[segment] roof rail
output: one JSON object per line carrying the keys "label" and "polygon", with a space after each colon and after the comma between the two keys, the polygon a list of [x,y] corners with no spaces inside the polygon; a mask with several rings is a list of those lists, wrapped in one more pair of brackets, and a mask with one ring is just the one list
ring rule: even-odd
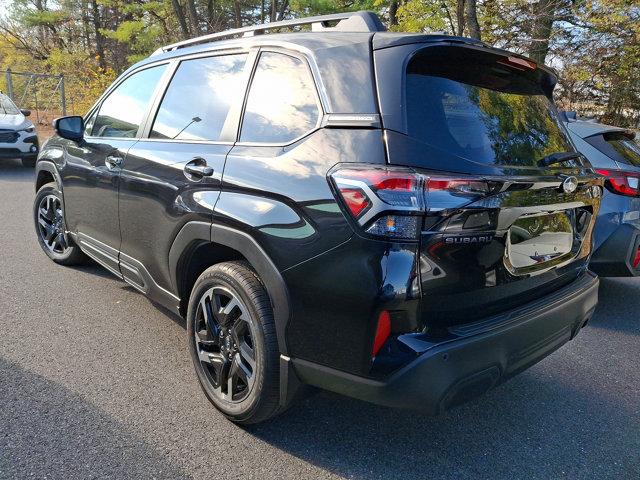
{"label": "roof rail", "polygon": [[[283,28],[290,28],[307,25],[311,25],[313,31],[322,31],[326,30],[348,32],[377,32],[386,30],[380,19],[375,13],[367,11],[358,11],[309,17],[290,20],[273,22],[223,31],[186,40],[162,47],[155,51],[152,56],[190,46],[239,36],[248,37],[262,34],[269,30]],[[329,22],[339,21],[335,26],[330,26]]]}

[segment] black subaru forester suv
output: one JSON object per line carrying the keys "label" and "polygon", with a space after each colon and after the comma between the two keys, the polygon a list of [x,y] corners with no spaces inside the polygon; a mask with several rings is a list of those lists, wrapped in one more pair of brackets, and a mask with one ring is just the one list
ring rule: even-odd
{"label": "black subaru forester suv", "polygon": [[[38,160],[34,220],[41,248],[55,262],[68,266],[91,258],[159,304],[187,318],[189,348],[198,378],[209,400],[230,419],[245,424],[266,420],[286,408],[307,384],[383,405],[416,408],[432,415],[474,397],[537,362],[575,336],[592,315],[597,302],[598,279],[587,269],[603,183],[569,141],[551,99],[556,79],[554,72],[521,56],[465,38],[437,35],[387,33],[375,14],[360,12],[296,20],[214,34],[166,47],[126,71],[84,117],[62,117]],[[289,28],[299,31],[261,35],[269,29]]]}

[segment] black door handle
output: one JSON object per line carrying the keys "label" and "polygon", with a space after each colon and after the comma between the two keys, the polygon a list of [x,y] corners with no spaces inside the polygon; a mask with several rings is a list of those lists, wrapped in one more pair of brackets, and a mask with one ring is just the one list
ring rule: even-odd
{"label": "black door handle", "polygon": [[201,158],[195,158],[190,162],[185,165],[184,170],[185,174],[189,179],[196,180],[202,179],[204,177],[212,176],[214,172],[213,168],[207,165],[205,160]]}

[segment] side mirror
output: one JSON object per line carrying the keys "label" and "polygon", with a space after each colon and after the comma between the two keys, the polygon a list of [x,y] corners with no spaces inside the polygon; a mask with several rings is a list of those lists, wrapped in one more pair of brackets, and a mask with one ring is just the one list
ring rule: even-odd
{"label": "side mirror", "polygon": [[20,109],[20,111],[25,117],[29,117],[31,114],[31,110],[25,109]]}
{"label": "side mirror", "polygon": [[53,125],[56,132],[60,137],[77,142],[83,140],[84,124],[83,118],[79,116],[69,116],[67,117],[62,117],[54,120]]}

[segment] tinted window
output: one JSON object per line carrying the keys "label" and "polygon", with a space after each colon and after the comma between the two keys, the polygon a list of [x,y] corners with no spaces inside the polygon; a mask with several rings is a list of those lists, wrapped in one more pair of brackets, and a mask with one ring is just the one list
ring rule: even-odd
{"label": "tinted window", "polygon": [[204,140],[215,141],[219,139],[232,101],[237,100],[243,89],[241,74],[246,61],[246,55],[228,55],[183,61],[174,76],[161,104],[150,137],[155,138],[186,140]]}
{"label": "tinted window", "polygon": [[630,133],[620,132],[609,132],[602,135],[597,135],[586,139],[590,144],[612,159],[620,163],[637,166],[640,167],[640,146]]}
{"label": "tinted window", "polygon": [[245,111],[240,141],[271,143],[286,143],[309,132],[317,124],[319,113],[315,88],[311,74],[306,64],[302,60],[283,54],[267,52],[261,54],[251,87]]}
{"label": "tinted window", "polygon": [[16,115],[20,113],[20,112],[10,99],[6,96],[0,94],[0,114],[12,115]]}
{"label": "tinted window", "polygon": [[135,137],[156,87],[167,65],[162,65],[141,71],[129,77],[120,84],[103,102],[93,126],[92,135],[100,137],[124,137],[128,138]]}
{"label": "tinted window", "polygon": [[488,164],[534,166],[539,159],[556,152],[573,151],[561,127],[555,108],[545,93],[543,80],[536,71],[524,73],[514,68],[510,68],[491,58],[462,58],[458,62],[435,55],[418,55],[409,64],[406,79],[406,109],[409,135],[422,141],[432,147],[474,162]]}

